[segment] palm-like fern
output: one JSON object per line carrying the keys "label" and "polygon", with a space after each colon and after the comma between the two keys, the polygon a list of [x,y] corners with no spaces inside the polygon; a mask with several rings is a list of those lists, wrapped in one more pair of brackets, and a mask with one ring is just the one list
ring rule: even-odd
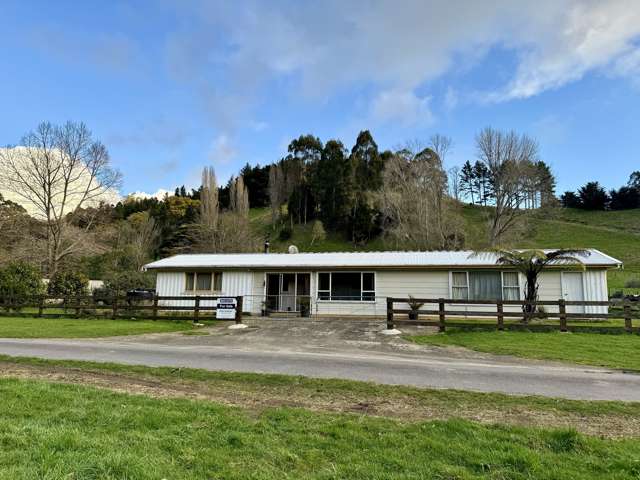
{"label": "palm-like fern", "polygon": [[[544,269],[550,266],[560,266],[571,268],[584,269],[584,265],[579,257],[585,257],[590,255],[589,250],[579,249],[562,249],[547,251],[535,249],[527,250],[494,249],[486,253],[497,256],[496,264],[507,266],[523,274],[526,278],[525,291],[525,302],[523,309],[525,316],[525,323],[536,308],[536,304],[538,297],[538,276]],[[473,255],[480,255],[484,252],[478,252]]]}

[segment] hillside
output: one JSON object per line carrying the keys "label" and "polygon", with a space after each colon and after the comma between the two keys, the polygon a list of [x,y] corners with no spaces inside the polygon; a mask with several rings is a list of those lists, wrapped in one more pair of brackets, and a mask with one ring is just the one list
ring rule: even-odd
{"label": "hillside", "polygon": [[[541,247],[555,248],[570,247],[587,247],[596,248],[623,261],[625,265],[624,270],[609,272],[609,286],[611,291],[622,289],[627,281],[633,279],[640,279],[640,209],[620,211],[587,211],[571,209],[560,209],[550,217],[534,215],[530,222],[531,235],[518,242],[516,246],[524,248]],[[371,251],[388,249],[380,238],[362,246],[355,246],[339,235],[329,233],[325,240],[311,244],[311,225],[295,226],[291,239],[284,241],[278,240],[278,232],[272,232],[270,225],[270,211],[266,209],[252,209],[251,220],[254,231],[262,236],[270,235],[272,251],[285,252],[289,244],[295,244],[302,251]],[[481,207],[465,206],[462,211],[467,224],[467,239],[483,238],[483,211]]]}

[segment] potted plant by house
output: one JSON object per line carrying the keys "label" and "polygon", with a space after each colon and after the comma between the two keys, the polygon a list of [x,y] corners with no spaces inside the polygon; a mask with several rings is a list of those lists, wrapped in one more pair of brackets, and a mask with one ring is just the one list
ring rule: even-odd
{"label": "potted plant by house", "polygon": [[267,305],[267,301],[265,300],[264,299],[261,303],[261,316],[264,317],[268,317],[269,315],[269,309]]}
{"label": "potted plant by house", "polygon": [[309,317],[311,308],[310,307],[310,299],[309,297],[305,297],[300,299],[300,312],[302,317]]}
{"label": "potted plant by house", "polygon": [[418,312],[420,309],[424,304],[424,302],[420,302],[416,300],[413,296],[409,295],[409,302],[408,302],[410,309],[408,316],[410,320],[417,320],[418,318]]}

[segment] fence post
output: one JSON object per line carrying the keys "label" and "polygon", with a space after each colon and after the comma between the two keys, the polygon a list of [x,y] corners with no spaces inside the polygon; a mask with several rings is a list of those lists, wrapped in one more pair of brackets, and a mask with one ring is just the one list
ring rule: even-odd
{"label": "fence post", "polygon": [[386,306],[387,304],[386,311],[386,329],[389,330],[393,330],[395,327],[394,323],[393,304],[394,303],[393,298],[387,297],[386,300]]}
{"label": "fence post", "polygon": [[632,327],[631,308],[630,304],[626,301],[623,307],[624,314],[625,330],[628,333],[632,333]]}
{"label": "fence post", "polygon": [[152,309],[153,320],[157,320],[158,312],[158,298],[157,294],[154,294],[153,303],[153,311]]}
{"label": "fence post", "polygon": [[497,328],[500,332],[504,330],[504,319],[503,308],[503,304],[502,300],[498,300],[496,304],[497,306]]}
{"label": "fence post", "polygon": [[194,309],[193,321],[194,323],[198,323],[199,318],[200,300],[200,296],[196,294],[195,298]]}
{"label": "fence post", "polygon": [[438,301],[439,321],[439,330],[440,332],[444,332],[446,327],[445,326],[445,303],[444,299],[440,298]]}
{"label": "fence post", "polygon": [[235,323],[237,324],[241,324],[242,322],[243,299],[243,296],[239,296],[235,298],[237,303],[236,308]]}
{"label": "fence post", "polygon": [[560,298],[558,302],[559,306],[560,331],[563,332],[567,332],[567,322],[566,307],[565,300]]}

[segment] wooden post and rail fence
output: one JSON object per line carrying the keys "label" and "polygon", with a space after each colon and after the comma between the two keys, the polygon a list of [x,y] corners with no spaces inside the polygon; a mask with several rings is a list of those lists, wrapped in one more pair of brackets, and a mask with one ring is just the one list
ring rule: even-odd
{"label": "wooden post and rail fence", "polygon": [[[438,327],[439,331],[444,332],[447,326],[465,328],[487,328],[501,330],[512,329],[549,330],[555,329],[565,332],[573,330],[587,331],[592,330],[623,331],[629,333],[640,333],[640,326],[632,324],[634,319],[640,319],[640,302],[620,301],[572,301],[561,299],[553,301],[538,301],[533,304],[517,300],[468,300],[437,298],[400,298],[388,297],[386,310],[387,326],[389,330],[401,325],[428,326]],[[588,313],[585,307],[607,307],[607,313]],[[434,305],[438,308],[422,308],[414,310],[407,306],[410,302],[425,305]],[[603,321],[624,319],[624,325],[602,325]],[[567,307],[582,307],[586,312],[569,312]],[[535,307],[543,306],[544,311],[534,312]],[[557,323],[547,321],[551,319],[558,319]],[[488,320],[481,320],[473,317],[480,317]],[[495,317],[495,324],[489,320]],[[516,320],[507,323],[505,319]],[[409,313],[415,318],[410,320]]]}
{"label": "wooden post and rail fence", "polygon": [[233,298],[236,302],[235,318],[231,319],[237,323],[242,323],[243,296],[156,296],[140,299],[123,296],[95,297],[90,295],[67,297],[42,295],[33,297],[0,297],[0,316],[56,318],[72,316],[76,318],[147,319],[156,320],[160,319],[183,320],[192,320],[195,324],[202,320],[212,320],[216,318],[218,300]]}

